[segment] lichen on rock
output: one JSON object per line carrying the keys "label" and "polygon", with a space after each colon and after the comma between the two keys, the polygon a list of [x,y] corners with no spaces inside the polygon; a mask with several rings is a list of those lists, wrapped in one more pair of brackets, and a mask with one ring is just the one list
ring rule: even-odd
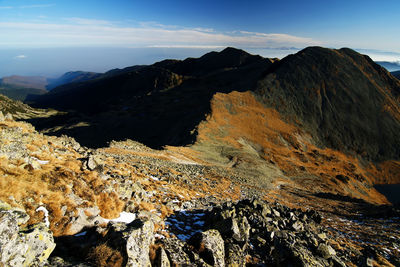
{"label": "lichen on rock", "polygon": [[29,217],[23,210],[11,207],[3,201],[0,205],[0,263],[6,266],[23,266],[42,265],[47,259],[56,246],[54,242],[53,235],[47,226],[43,223],[34,224],[25,228],[20,225],[27,223]]}

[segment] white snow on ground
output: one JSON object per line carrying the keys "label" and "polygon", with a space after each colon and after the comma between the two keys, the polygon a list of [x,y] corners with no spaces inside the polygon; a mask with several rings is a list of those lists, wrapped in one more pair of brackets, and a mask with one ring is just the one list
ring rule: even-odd
{"label": "white snow on ground", "polygon": [[48,160],[40,160],[34,157],[31,158],[35,160],[40,164],[43,165],[50,163],[49,162]]}
{"label": "white snow on ground", "polygon": [[44,213],[45,219],[45,223],[48,228],[50,226],[49,217],[48,219],[49,214],[48,210],[45,207],[41,206],[37,208],[36,211],[36,212],[43,211]]}
{"label": "white snow on ground", "polygon": [[159,181],[160,179],[158,177],[152,176],[150,174],[150,178],[155,181]]}
{"label": "white snow on ground", "polygon": [[155,233],[157,234],[153,235],[156,237],[154,238],[163,239],[166,237],[160,234]]}
{"label": "white snow on ground", "polygon": [[119,217],[114,219],[108,220],[110,219],[104,219],[106,223],[110,222],[119,222],[126,223],[126,224],[130,223],[136,219],[136,214],[127,212],[121,212]]}

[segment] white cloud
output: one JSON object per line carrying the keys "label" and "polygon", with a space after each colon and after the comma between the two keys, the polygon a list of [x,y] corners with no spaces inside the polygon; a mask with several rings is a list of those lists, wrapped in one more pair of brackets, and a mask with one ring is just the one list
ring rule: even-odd
{"label": "white cloud", "polygon": [[19,55],[14,58],[19,59],[24,59],[28,57],[25,55]]}
{"label": "white cloud", "polygon": [[377,61],[400,62],[400,53],[396,52],[383,51],[370,49],[354,49],[357,51],[363,54],[367,54],[372,60]]}
{"label": "white cloud", "polygon": [[181,48],[198,49],[214,49],[223,48],[226,46],[210,45],[150,45],[147,47],[158,48]]}
{"label": "white cloud", "polygon": [[0,10],[3,9],[11,9],[14,7],[10,6],[0,6]]}
{"label": "white cloud", "polygon": [[232,46],[244,48],[257,48],[291,46],[298,46],[321,45],[322,43],[309,38],[294,36],[286,34],[249,32],[245,31],[227,32],[218,32],[212,29],[194,28],[193,29],[174,26],[170,26],[150,24],[144,24],[134,27],[128,27],[116,26],[112,22],[100,20],[94,20],[79,18],[68,18],[69,24],[32,23],[12,22],[0,22],[0,35],[8,37],[0,39],[0,47],[10,46],[21,47],[83,46],[101,46],[146,47],[150,46],[167,47],[217,47]]}

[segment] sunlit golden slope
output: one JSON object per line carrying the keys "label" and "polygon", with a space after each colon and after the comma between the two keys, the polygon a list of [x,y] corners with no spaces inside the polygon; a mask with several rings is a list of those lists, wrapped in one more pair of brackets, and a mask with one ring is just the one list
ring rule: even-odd
{"label": "sunlit golden slope", "polygon": [[[311,136],[292,124],[284,122],[278,112],[271,108],[267,108],[258,101],[252,93],[248,92],[241,93],[233,92],[229,94],[217,93],[212,100],[212,111],[207,120],[199,126],[198,146],[201,148],[201,144],[212,143],[217,147],[232,147],[245,150],[249,143],[258,153],[254,157],[259,157],[264,160],[264,164],[278,166],[283,174],[272,182],[284,181],[292,186],[314,193],[327,192],[364,200],[373,203],[385,204],[389,202],[373,188],[373,184],[386,183],[400,183],[400,173],[399,162],[392,161],[381,163],[376,166],[366,161],[361,161],[357,158],[329,148],[323,149],[315,146]],[[236,156],[237,166],[240,166],[241,156]]]}

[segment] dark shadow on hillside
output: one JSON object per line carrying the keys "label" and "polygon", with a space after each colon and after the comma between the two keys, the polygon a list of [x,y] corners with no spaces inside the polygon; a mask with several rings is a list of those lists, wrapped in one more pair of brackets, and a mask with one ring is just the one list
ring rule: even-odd
{"label": "dark shadow on hillside", "polygon": [[[193,143],[196,138],[196,126],[205,118],[206,114],[210,113],[210,101],[214,92],[205,92],[200,89],[181,94],[180,92],[170,93],[159,93],[141,98],[136,101],[131,101],[119,107],[94,114],[78,112],[71,112],[67,115],[53,117],[42,119],[34,119],[27,121],[32,124],[40,131],[45,129],[54,128],[46,133],[50,135],[67,135],[73,137],[82,145],[94,148],[103,147],[113,140],[120,140],[131,139],[142,143],[150,147],[158,149],[166,145],[185,145]],[[59,129],[57,126],[63,126]]]}
{"label": "dark shadow on hillside", "polygon": [[362,204],[368,204],[367,202],[361,199],[349,197],[350,196],[345,196],[337,194],[327,193],[316,193],[318,194],[313,194],[317,197],[325,199],[335,200],[347,202]]}
{"label": "dark shadow on hillside", "polygon": [[100,78],[85,82],[66,85],[53,89],[49,94],[32,100],[33,106],[68,111],[68,115],[42,119],[33,119],[28,121],[39,131],[43,130],[50,135],[67,135],[73,137],[82,145],[94,148],[107,146],[110,141],[130,139],[140,142],[150,147],[159,149],[166,145],[185,146],[195,142],[197,135],[196,129],[199,124],[211,111],[210,103],[215,93],[229,93],[233,91],[242,91],[254,90],[258,82],[272,64],[270,60],[248,54],[241,50],[227,49],[220,53],[210,53],[199,59],[190,59],[183,61],[165,61],[149,66],[110,75],[105,75]]}

